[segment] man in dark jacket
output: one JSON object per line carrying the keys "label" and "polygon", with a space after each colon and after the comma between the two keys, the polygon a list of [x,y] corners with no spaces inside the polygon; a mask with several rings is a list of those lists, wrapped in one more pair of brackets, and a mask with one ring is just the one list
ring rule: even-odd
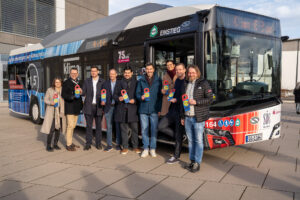
{"label": "man in dark jacket", "polygon": [[82,96],[85,96],[84,104],[83,108],[83,112],[85,116],[86,122],[86,144],[84,150],[89,150],[91,147],[93,136],[93,121],[95,118],[96,130],[96,135],[95,133],[96,141],[96,147],[98,150],[102,149],[101,141],[102,135],[102,130],[101,125],[103,113],[102,107],[100,103],[101,89],[104,82],[104,80],[99,77],[99,70],[97,66],[92,66],[91,69],[91,78],[86,79],[83,86],[82,92]]}
{"label": "man in dark jacket", "polygon": [[212,90],[208,82],[204,78],[200,78],[201,74],[198,66],[194,65],[190,65],[187,70],[188,78],[188,82],[185,82],[185,93],[189,98],[188,102],[189,108],[184,111],[182,109],[181,115],[183,119],[181,121],[185,128],[189,143],[189,156],[191,163],[185,167],[190,171],[194,173],[200,170],[200,164],[202,160],[204,146],[203,143],[203,137],[205,122],[209,117],[209,106],[213,100]]}
{"label": "man in dark jacket", "polygon": [[[106,120],[107,128],[107,147],[103,150],[107,152],[108,152],[112,150],[112,131],[114,122],[113,118],[115,110],[115,99],[114,101],[113,96],[116,86],[117,82],[119,82],[117,79],[117,73],[116,69],[112,68],[109,72],[109,80],[105,81],[101,89],[105,89],[106,93],[106,97],[105,101],[101,101],[101,105],[104,106],[104,111]],[[119,123],[115,122],[116,130],[116,145],[117,143],[116,149],[120,151],[121,139],[121,134],[119,129]]]}
{"label": "man in dark jacket", "polygon": [[[131,141],[133,148],[134,153],[140,153],[138,146],[138,118],[136,101],[135,94],[137,82],[135,78],[133,78],[133,72],[131,67],[127,66],[124,69],[124,77],[121,81],[117,83],[114,94],[114,99],[116,103],[115,121],[120,123],[120,126],[122,138],[122,144],[123,148],[120,153],[126,155],[128,152],[128,133],[131,128]],[[124,95],[125,90],[128,96]],[[126,101],[128,98],[129,102],[127,104]],[[128,97],[125,100],[124,97]],[[123,95],[122,93],[123,90]]]}
{"label": "man in dark jacket", "polygon": [[62,88],[62,96],[65,102],[65,113],[67,120],[66,145],[66,149],[69,151],[76,151],[75,147],[79,149],[79,146],[73,144],[72,141],[74,129],[75,128],[77,124],[78,116],[79,115],[82,108],[82,100],[81,96],[76,96],[75,93],[75,86],[80,85],[78,79],[78,69],[76,68],[71,68],[70,73],[70,78],[65,81],[64,82]]}
{"label": "man in dark jacket", "polygon": [[[156,157],[156,142],[157,134],[158,116],[161,111],[162,99],[162,95],[161,91],[162,87],[162,82],[155,72],[155,67],[149,62],[146,66],[146,74],[139,80],[136,92],[137,99],[140,101],[139,110],[142,132],[142,138],[144,149],[143,153],[142,153],[141,157],[147,157],[149,153],[149,146],[150,148],[150,154],[152,157]],[[149,119],[151,124],[151,132],[150,145],[149,143]]]}
{"label": "man in dark jacket", "polygon": [[[181,152],[183,136],[185,132],[184,128],[181,124],[180,120],[180,108],[182,104],[182,98],[181,98],[184,92],[185,73],[186,71],[185,65],[182,63],[180,63],[175,66],[177,79],[176,79],[174,88],[175,90],[174,97],[170,100],[171,104],[168,111],[167,115],[162,118],[159,123],[158,127],[158,131],[163,133],[172,137],[174,137],[175,141],[175,149],[174,153],[171,157],[167,162],[169,164],[173,164],[179,161],[179,159]],[[175,130],[174,132],[174,128],[175,126]]]}

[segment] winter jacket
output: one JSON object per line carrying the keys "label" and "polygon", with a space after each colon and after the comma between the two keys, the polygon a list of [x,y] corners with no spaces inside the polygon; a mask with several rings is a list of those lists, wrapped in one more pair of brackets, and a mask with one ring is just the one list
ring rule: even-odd
{"label": "winter jacket", "polygon": [[[161,91],[162,87],[162,82],[160,78],[158,77],[156,73],[155,72],[154,77],[151,87],[149,85],[147,80],[146,79],[145,75],[141,77],[137,84],[136,95],[137,98],[140,103],[139,108],[139,114],[149,114],[161,112],[162,100],[162,95]],[[151,100],[147,101],[141,99],[142,95],[144,95],[144,90],[145,88],[149,88],[150,92],[150,99]]]}
{"label": "winter jacket", "polygon": [[[209,106],[213,101],[213,97],[212,90],[208,82],[203,78],[198,78],[195,83],[193,95],[193,99],[196,100],[196,105],[194,105],[196,121],[198,122],[202,122],[207,120],[209,117]],[[184,113],[183,104],[181,107],[181,118],[185,117],[184,116]],[[188,81],[185,81],[184,86],[184,90],[186,94],[187,84],[188,86]]]}
{"label": "winter jacket", "polygon": [[70,78],[63,82],[62,89],[62,96],[65,101],[65,115],[79,115],[83,105],[81,95],[79,99],[75,97],[75,88],[76,84],[79,84],[81,86],[78,81],[75,81]]}
{"label": "winter jacket", "polygon": [[[116,122],[125,122],[123,123],[132,122],[138,122],[137,104],[137,100],[136,99],[135,94],[137,83],[136,79],[131,77],[131,81],[126,81],[123,77],[123,79],[117,82],[115,88],[113,96],[114,99],[116,104],[114,118]],[[121,91],[124,90],[122,89],[126,90],[129,99],[134,99],[135,103],[134,104],[126,103],[123,101],[119,101],[119,97],[122,97]]]}

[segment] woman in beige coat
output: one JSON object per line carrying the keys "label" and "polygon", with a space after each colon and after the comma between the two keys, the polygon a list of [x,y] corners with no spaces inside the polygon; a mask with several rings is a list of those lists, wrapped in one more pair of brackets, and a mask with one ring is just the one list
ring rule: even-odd
{"label": "woman in beige coat", "polygon": [[[52,87],[48,88],[44,100],[45,104],[47,105],[46,110],[44,121],[41,130],[42,133],[48,134],[47,141],[47,145],[46,150],[49,151],[53,151],[53,148],[58,150],[62,149],[57,145],[59,139],[60,133],[60,129],[64,134],[66,130],[66,119],[64,113],[64,101],[62,97],[61,96],[62,80],[58,78],[55,78],[52,83]],[[52,138],[54,134],[55,132],[54,140],[54,144],[52,149],[51,144]]]}

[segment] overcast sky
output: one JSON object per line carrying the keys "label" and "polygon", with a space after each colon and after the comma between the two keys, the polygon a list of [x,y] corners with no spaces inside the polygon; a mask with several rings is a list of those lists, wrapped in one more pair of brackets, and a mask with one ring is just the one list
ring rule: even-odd
{"label": "overcast sky", "polygon": [[[282,35],[288,35],[291,39],[296,38],[300,38],[300,0],[218,0],[164,0],[163,4],[174,6],[183,6],[199,4],[217,4],[221,6],[229,7],[244,10],[262,14],[280,19],[281,23],[281,29]],[[163,1],[155,0],[150,1],[148,0],[109,0],[109,13],[110,15],[127,9],[133,7],[146,3],[161,3]]]}

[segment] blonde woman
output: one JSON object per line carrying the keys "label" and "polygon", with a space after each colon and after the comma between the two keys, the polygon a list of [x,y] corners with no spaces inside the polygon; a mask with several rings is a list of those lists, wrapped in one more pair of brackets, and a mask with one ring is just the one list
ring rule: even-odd
{"label": "blonde woman", "polygon": [[[55,78],[52,83],[52,85],[47,91],[44,100],[45,104],[47,105],[46,110],[44,121],[41,130],[42,133],[48,134],[47,141],[47,145],[46,150],[50,152],[52,152],[54,148],[58,150],[62,149],[57,144],[59,140],[60,132],[65,133],[66,129],[66,119],[64,113],[64,101],[62,97],[61,98],[62,80],[59,78]],[[54,134],[54,142],[53,149],[51,146],[53,136]]]}

